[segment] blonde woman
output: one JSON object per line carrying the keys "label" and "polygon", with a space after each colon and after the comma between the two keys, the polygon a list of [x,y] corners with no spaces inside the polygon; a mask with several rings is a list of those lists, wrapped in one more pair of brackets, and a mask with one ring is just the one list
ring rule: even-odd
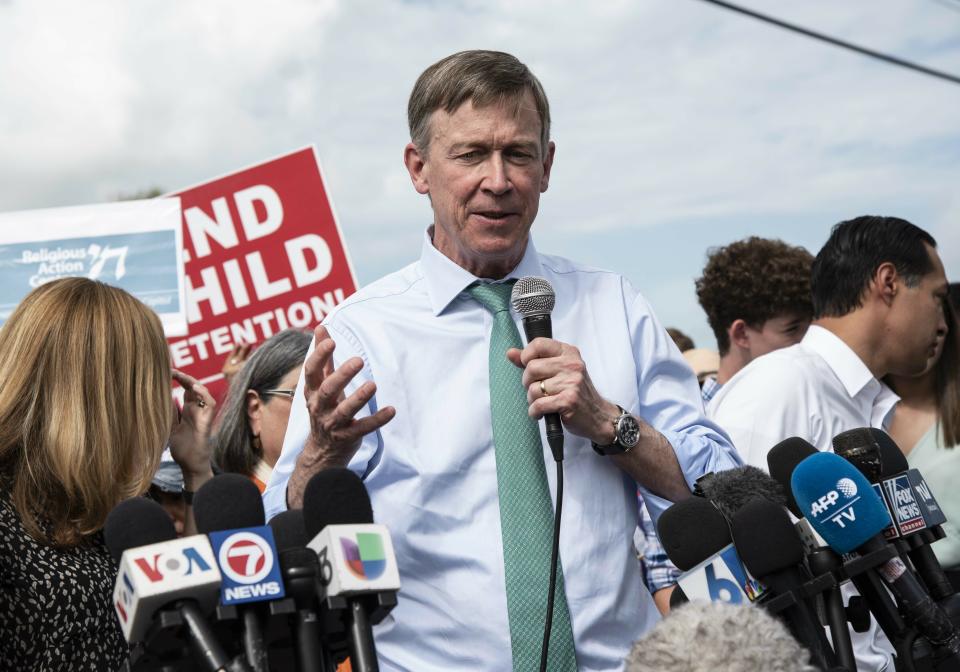
{"label": "blonde woman", "polygon": [[208,392],[187,375],[172,373],[186,390],[183,416],[175,417],[171,403],[171,372],[167,347],[159,320],[152,311],[124,291],[84,278],[66,278],[46,284],[29,293],[0,330],[0,617],[0,670],[110,670],[119,668],[127,653],[110,601],[116,570],[100,532],[109,511],[120,501],[146,492],[168,437],[174,457],[181,465],[190,490],[211,476],[207,441],[214,403]]}

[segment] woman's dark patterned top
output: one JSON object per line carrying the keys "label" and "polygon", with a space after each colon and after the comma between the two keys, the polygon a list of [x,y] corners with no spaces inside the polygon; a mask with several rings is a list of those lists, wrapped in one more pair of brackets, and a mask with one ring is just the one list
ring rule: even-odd
{"label": "woman's dark patterned top", "polygon": [[0,670],[14,672],[49,672],[70,671],[111,672],[120,668],[129,653],[112,606],[112,592],[117,568],[105,545],[102,533],[97,533],[86,543],[73,548],[57,548],[39,543],[26,533],[16,510],[11,504],[8,484],[0,477]]}

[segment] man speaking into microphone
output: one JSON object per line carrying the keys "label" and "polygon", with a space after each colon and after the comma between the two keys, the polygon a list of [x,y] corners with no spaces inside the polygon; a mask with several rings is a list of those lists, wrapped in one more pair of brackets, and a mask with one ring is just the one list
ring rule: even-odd
{"label": "man speaking into microphone", "polygon": [[[368,286],[346,300],[327,318],[305,363],[281,456],[264,496],[269,515],[301,504],[304,486],[312,475],[327,467],[348,465],[365,480],[377,520],[391,530],[402,583],[398,606],[375,632],[381,667],[387,670],[532,670],[539,665],[547,599],[556,486],[551,454],[540,418],[557,412],[564,430],[565,491],[548,670],[620,670],[631,645],[658,618],[631,547],[637,520],[635,483],[639,483],[655,517],[671,502],[689,496],[691,486],[702,473],[733,467],[740,461],[723,432],[704,418],[695,377],[644,299],[621,276],[538,253],[529,235],[542,193],[547,190],[555,153],[546,94],[530,70],[510,54],[472,50],[449,56],[429,67],[416,82],[407,107],[411,137],[403,156],[415,190],[429,197],[434,219],[425,234],[419,261]],[[509,302],[514,281],[531,275],[546,279],[556,293],[551,326],[556,339],[541,338],[527,344]]]}

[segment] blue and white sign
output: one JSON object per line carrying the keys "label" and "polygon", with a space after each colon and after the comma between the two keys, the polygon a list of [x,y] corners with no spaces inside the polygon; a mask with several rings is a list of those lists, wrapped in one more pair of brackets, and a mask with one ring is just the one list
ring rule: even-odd
{"label": "blue and white sign", "polygon": [[185,310],[180,198],[163,198],[0,214],[0,327],[27,293],[45,283],[64,277],[87,277],[124,289],[158,312],[167,336],[184,335],[187,330]]}
{"label": "blue and white sign", "polygon": [[896,518],[896,522],[900,532],[904,536],[927,527],[907,475],[903,474],[886,480],[883,483],[888,502]]}
{"label": "blue and white sign", "polygon": [[683,574],[678,579],[679,586],[690,601],[697,600],[738,604],[757,601],[765,592],[767,588],[755,579],[744,567],[732,543]]}
{"label": "blue and white sign", "polygon": [[268,525],[209,533],[209,538],[222,575],[221,590],[221,603],[225,605],[279,599],[285,595],[272,530]]}

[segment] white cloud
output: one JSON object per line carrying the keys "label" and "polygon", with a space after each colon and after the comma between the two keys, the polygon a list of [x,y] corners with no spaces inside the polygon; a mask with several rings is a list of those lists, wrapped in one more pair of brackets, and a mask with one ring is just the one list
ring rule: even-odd
{"label": "white cloud", "polygon": [[[0,6],[0,210],[93,202],[155,184],[171,190],[315,142],[361,279],[369,280],[414,258],[429,211],[426,200],[413,192],[400,159],[406,135],[405,100],[419,71],[440,57],[464,48],[496,48],[514,52],[540,75],[551,98],[559,157],[537,228],[540,247],[575,256],[604,231],[644,237],[650,228],[767,216],[770,226],[755,233],[789,238],[797,231],[779,228],[781,219],[822,227],[862,212],[910,213],[939,228],[942,239],[957,247],[957,157],[960,153],[960,87],[918,75],[794,35],[695,0],[585,3],[483,1],[441,2],[293,0],[277,3],[220,0],[199,3],[14,0]],[[742,0],[751,7],[852,41],[960,74],[960,50],[954,11],[926,0],[837,3],[831,0]],[[662,286],[683,287],[689,279],[664,275]]]}

